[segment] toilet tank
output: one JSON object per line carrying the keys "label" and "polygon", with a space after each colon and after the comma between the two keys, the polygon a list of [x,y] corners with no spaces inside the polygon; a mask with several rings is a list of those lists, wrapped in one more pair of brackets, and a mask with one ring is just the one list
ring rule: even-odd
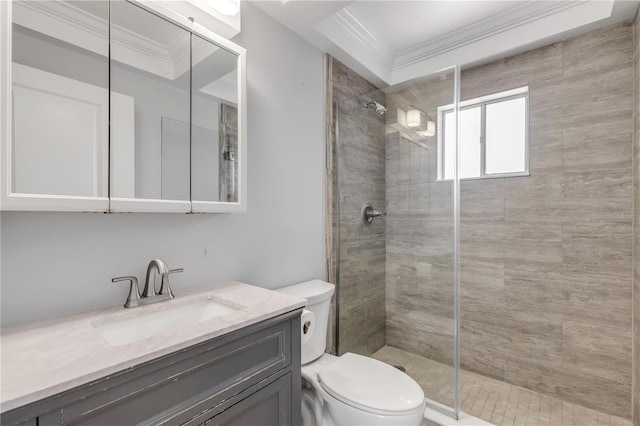
{"label": "toilet tank", "polygon": [[[335,285],[319,280],[313,280],[277,289],[276,291],[296,296],[308,300],[305,309],[311,313],[303,313],[302,324],[302,341],[301,360],[302,364],[306,364],[318,358],[324,353],[326,348],[327,332],[331,298],[334,292]],[[304,332],[306,321],[309,321],[306,335]]]}

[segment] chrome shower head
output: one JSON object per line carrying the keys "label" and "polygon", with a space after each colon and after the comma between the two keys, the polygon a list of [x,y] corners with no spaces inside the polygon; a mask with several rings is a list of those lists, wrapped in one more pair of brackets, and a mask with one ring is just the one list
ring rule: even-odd
{"label": "chrome shower head", "polygon": [[373,101],[364,101],[363,105],[365,108],[369,108],[370,106],[374,106],[375,108],[376,114],[381,117],[386,113],[386,108],[382,105],[377,102]]}

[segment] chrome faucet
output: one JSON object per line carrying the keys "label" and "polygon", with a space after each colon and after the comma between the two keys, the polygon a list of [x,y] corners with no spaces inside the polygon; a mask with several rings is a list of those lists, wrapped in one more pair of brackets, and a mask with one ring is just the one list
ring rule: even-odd
{"label": "chrome faucet", "polygon": [[[165,262],[160,259],[154,259],[148,264],[144,290],[140,296],[137,278],[133,276],[126,276],[113,278],[111,282],[130,281],[130,288],[128,296],[124,305],[125,308],[130,308],[172,299],[174,298],[169,282],[169,275],[173,273],[183,272],[183,268],[169,270]],[[155,285],[156,274],[161,274],[161,283],[160,292],[156,294]]]}

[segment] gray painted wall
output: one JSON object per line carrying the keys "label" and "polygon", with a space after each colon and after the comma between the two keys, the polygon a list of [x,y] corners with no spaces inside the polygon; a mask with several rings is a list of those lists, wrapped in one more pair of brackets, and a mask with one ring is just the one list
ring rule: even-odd
{"label": "gray painted wall", "polygon": [[248,49],[247,71],[248,95],[248,212],[244,214],[179,215],[175,214],[111,214],[2,212],[1,217],[1,319],[2,327],[60,316],[124,302],[127,292],[126,285],[111,284],[110,277],[133,274],[143,281],[147,263],[153,258],[161,257],[172,267],[185,267],[185,272],[171,278],[178,298],[181,289],[198,287],[225,280],[237,280],[268,288],[273,288],[324,276],[323,244],[323,96],[322,53],[247,2],[242,2],[243,31],[234,41]]}

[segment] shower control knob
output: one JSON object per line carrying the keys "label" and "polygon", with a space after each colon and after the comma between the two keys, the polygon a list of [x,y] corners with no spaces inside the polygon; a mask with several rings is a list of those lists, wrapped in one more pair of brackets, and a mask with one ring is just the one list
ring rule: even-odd
{"label": "shower control knob", "polygon": [[365,203],[362,208],[361,213],[362,220],[365,225],[368,225],[372,223],[374,218],[382,216],[386,216],[385,212],[374,209],[370,203]]}

